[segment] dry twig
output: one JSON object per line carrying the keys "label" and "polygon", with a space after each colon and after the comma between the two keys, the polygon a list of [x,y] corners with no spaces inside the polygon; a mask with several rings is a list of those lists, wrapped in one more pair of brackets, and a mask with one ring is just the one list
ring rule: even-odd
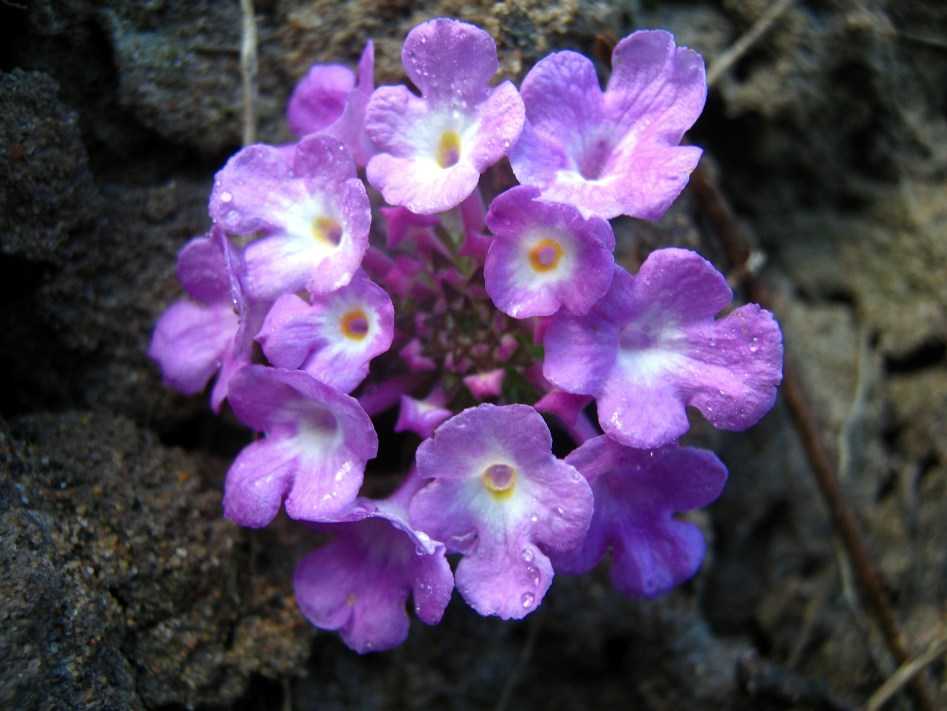
{"label": "dry twig", "polygon": [[737,41],[715,59],[710,65],[707,72],[707,80],[708,86],[712,86],[769,30],[774,23],[788,8],[794,0],[779,0],[767,9],[745,34],[740,37]]}
{"label": "dry twig", "polygon": [[511,671],[507,678],[494,711],[505,711],[508,706],[520,677],[528,665],[534,650],[542,624],[543,618],[541,614],[535,614],[529,621],[530,626],[528,632],[528,636],[516,665]]}
{"label": "dry twig", "polygon": [[878,711],[906,684],[916,677],[927,666],[932,663],[939,657],[947,652],[947,636],[943,636],[930,645],[927,651],[902,665],[870,698],[866,706],[866,711]]}

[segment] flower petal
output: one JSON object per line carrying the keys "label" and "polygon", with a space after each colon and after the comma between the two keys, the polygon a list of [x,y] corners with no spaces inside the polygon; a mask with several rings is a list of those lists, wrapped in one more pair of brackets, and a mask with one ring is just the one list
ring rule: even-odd
{"label": "flower petal", "polygon": [[477,554],[464,557],[458,565],[455,578],[458,591],[467,603],[482,615],[496,615],[503,619],[521,619],[530,613],[541,603],[553,580],[554,572],[548,557],[528,540],[506,545],[482,545],[478,547]]}
{"label": "flower petal", "polygon": [[149,348],[148,355],[160,365],[164,381],[167,385],[184,394],[194,394],[203,390],[210,378],[220,367],[222,358],[237,329],[237,318],[228,302],[209,305],[199,304],[183,298],[171,305],[160,318],[155,328]]}
{"label": "flower petal", "polygon": [[402,63],[412,83],[420,89],[424,97],[438,103],[458,102],[479,103],[483,99],[487,85],[499,68],[495,43],[489,34],[476,26],[449,18],[437,18],[420,24],[411,30],[405,40],[402,50]]}
{"label": "flower petal", "polygon": [[251,443],[240,452],[227,474],[223,504],[225,516],[241,526],[258,528],[268,525],[278,513],[296,471],[297,463],[297,454],[282,441],[265,439]]}
{"label": "flower petal", "polygon": [[221,236],[213,234],[194,238],[179,251],[175,276],[192,299],[208,304],[230,300],[230,278],[228,274],[226,261],[220,247]]}
{"label": "flower petal", "polygon": [[287,112],[287,120],[291,131],[300,137],[323,130],[339,119],[342,115],[346,101],[355,84],[355,76],[348,67],[331,64],[314,64],[307,73],[296,85],[289,101]]}

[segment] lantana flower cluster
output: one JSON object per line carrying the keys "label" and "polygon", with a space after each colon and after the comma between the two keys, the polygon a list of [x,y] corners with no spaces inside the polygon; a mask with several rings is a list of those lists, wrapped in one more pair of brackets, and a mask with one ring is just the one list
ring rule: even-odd
{"label": "lantana flower cluster", "polygon": [[[442,17],[411,30],[401,50],[407,85],[373,87],[373,46],[369,41],[354,72],[342,65],[315,65],[294,89],[287,118],[299,141],[288,145],[251,145],[235,154],[217,175],[208,206],[213,228],[181,249],[176,273],[187,295],[162,314],[149,349],[168,385],[187,395],[201,392],[213,378],[210,406],[218,412],[226,400],[237,418],[259,435],[234,460],[225,482],[223,513],[240,526],[265,527],[281,512],[326,534],[326,541],[298,563],[294,584],[300,610],[316,627],[335,631],[358,653],[393,648],[409,634],[408,599],[421,622],[439,623],[454,590],[480,614],[518,620],[538,609],[556,574],[581,574],[608,557],[614,587],[631,596],[658,596],[694,575],[706,545],[698,528],[676,515],[710,504],[721,492],[728,473],[714,453],[677,444],[689,427],[689,405],[718,428],[742,431],[771,409],[781,377],[782,336],[771,314],[753,304],[729,310],[732,294],[723,275],[696,252],[675,248],[653,251],[634,275],[615,263],[612,217],[658,220],[679,195],[702,152],[680,141],[699,116],[707,95],[703,60],[663,31],[638,31],[618,42],[604,92],[590,59],[571,51],[555,52],[534,65],[518,88],[508,81],[493,83],[499,64],[493,38],[473,25]],[[363,495],[366,465],[377,453],[381,437],[414,437],[417,452],[396,493],[381,500]],[[553,453],[551,426],[573,449],[563,460]]]}

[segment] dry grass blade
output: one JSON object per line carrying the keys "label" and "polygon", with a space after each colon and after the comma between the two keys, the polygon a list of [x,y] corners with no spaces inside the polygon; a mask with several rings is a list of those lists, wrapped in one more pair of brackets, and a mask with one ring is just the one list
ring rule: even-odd
{"label": "dry grass blade", "polygon": [[707,84],[711,87],[767,32],[774,23],[789,7],[794,0],[780,0],[768,8],[746,33],[711,63],[707,72]]}
{"label": "dry grass blade", "polygon": [[256,122],[257,40],[257,31],[253,4],[253,0],[241,0],[242,27],[241,58],[241,68],[243,99],[243,129],[242,140],[244,146],[254,143],[256,139]]}
{"label": "dry grass blade", "polygon": [[927,651],[899,667],[895,672],[869,699],[866,706],[866,711],[879,711],[904,685],[908,683],[939,657],[947,652],[947,636],[934,642]]}

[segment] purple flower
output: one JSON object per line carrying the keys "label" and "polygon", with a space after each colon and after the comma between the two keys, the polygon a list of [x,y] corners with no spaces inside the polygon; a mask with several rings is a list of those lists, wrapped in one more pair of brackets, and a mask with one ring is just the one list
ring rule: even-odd
{"label": "purple flower", "polygon": [[323,383],[346,393],[355,388],[367,375],[370,360],[390,348],[393,336],[394,310],[388,295],[359,271],[348,285],[327,295],[312,297],[310,304],[294,294],[285,294],[274,303],[257,337],[269,361],[278,368],[303,369]]}
{"label": "purple flower", "polygon": [[405,607],[409,593],[413,596],[416,615],[427,624],[437,624],[445,611],[453,589],[453,577],[446,559],[444,546],[408,524],[407,503],[422,482],[411,476],[389,500],[377,501],[362,499],[336,523],[319,527],[334,534],[330,542],[306,556],[297,567],[294,580],[296,600],[303,614],[318,628],[338,631],[347,646],[359,653],[388,650],[401,644],[408,636],[409,620]]}
{"label": "purple flower", "polygon": [[499,397],[501,393],[506,374],[505,368],[497,368],[484,372],[480,372],[462,377],[462,381],[472,396],[478,400],[482,400]]}
{"label": "purple flower", "polygon": [[315,133],[333,136],[346,146],[359,166],[364,166],[375,151],[364,130],[365,109],[374,88],[373,68],[374,60],[373,42],[368,41],[359,60],[357,79],[348,67],[332,64],[314,64],[295,88],[288,105],[287,118],[291,130],[299,137]]}
{"label": "purple flower", "polygon": [[209,235],[193,239],[178,254],[177,277],[191,299],[180,299],[166,310],[157,323],[149,349],[149,356],[158,363],[166,384],[184,394],[194,394],[202,390],[213,375],[219,371],[211,396],[212,409],[217,412],[226,398],[230,378],[241,367],[250,362],[252,339],[261,322],[266,305],[248,303],[243,294],[240,262],[223,232],[216,228]]}
{"label": "purple flower", "polygon": [[359,266],[367,247],[371,213],[365,186],[356,177],[355,165],[345,146],[329,136],[312,135],[303,139],[292,150],[264,145],[250,146],[237,153],[217,175],[210,202],[211,218],[228,232],[243,235],[263,233],[264,237],[250,243],[245,250],[246,286],[250,297],[256,300],[272,300],[280,295],[306,288],[313,294],[328,293],[348,284]]}
{"label": "purple flower", "polygon": [[450,551],[464,554],[456,570],[456,584],[463,598],[481,614],[520,619],[538,606],[553,579],[553,570],[545,550],[567,550],[575,547],[583,540],[594,506],[589,486],[573,467],[556,458],[551,451],[551,435],[544,421],[533,408],[523,405],[496,406],[487,404],[465,410],[440,426],[417,450],[418,476],[433,480],[414,496],[410,508],[412,524],[445,543]]}
{"label": "purple flower", "polygon": [[730,303],[732,295],[724,277],[705,259],[686,249],[661,249],[650,254],[635,277],[617,268],[609,292],[585,317],[561,313],[553,318],[544,338],[545,354],[543,373],[547,379],[565,391],[596,397],[600,424],[608,435],[629,447],[652,448],[672,442],[688,430],[687,405],[695,406],[715,427],[738,431],[754,425],[773,405],[782,373],[782,342],[779,328],[772,315],[755,304],[744,305],[717,322],[713,316]]}
{"label": "purple flower", "polygon": [[720,495],[727,478],[726,468],[714,454],[706,450],[672,445],[655,450],[642,450],[623,447],[604,435],[586,442],[567,457],[566,461],[578,469],[590,482],[595,497],[595,510],[588,533],[582,545],[571,551],[552,555],[556,572],[578,574],[589,572],[609,550],[612,558],[611,576],[614,586],[623,593],[638,597],[651,597],[662,594],[693,576],[699,568],[705,549],[704,540],[697,526],[676,519],[674,515],[708,505]]}
{"label": "purple flower", "polygon": [[395,432],[411,431],[423,438],[429,437],[438,426],[452,415],[452,411],[446,408],[446,397],[442,390],[436,389],[423,400],[416,399],[403,394],[401,399],[398,419],[394,428]]}
{"label": "purple flower", "polygon": [[409,78],[422,94],[420,98],[403,86],[386,86],[375,90],[368,105],[366,117],[366,130],[380,152],[367,163],[368,181],[381,192],[389,204],[405,207],[418,214],[430,214],[448,210],[458,205],[475,190],[482,172],[505,155],[522,130],[524,115],[523,103],[515,87],[507,81],[492,89],[488,83],[498,69],[495,43],[488,34],[475,26],[452,19],[438,18],[418,25],[407,35],[402,52],[402,62]]}
{"label": "purple flower", "polygon": [[266,436],[243,449],[229,470],[225,486],[224,510],[227,517],[243,526],[260,527],[267,525],[277,514],[285,496],[286,513],[292,518],[316,521],[331,517],[350,505],[355,498],[361,485],[366,461],[376,456],[378,441],[371,421],[357,401],[317,381],[304,372],[249,365],[240,370],[231,381],[229,397],[232,408],[241,421]]}
{"label": "purple flower", "polygon": [[600,218],[583,219],[577,210],[569,205],[539,200],[539,190],[521,185],[498,196],[491,205],[486,221],[495,236],[487,253],[484,271],[486,289],[496,307],[516,319],[552,315],[563,305],[573,313],[584,314],[604,295],[610,285],[614,268],[614,235],[608,223]]}
{"label": "purple flower", "polygon": [[165,385],[183,394],[191,395],[201,392],[215,373],[219,370],[223,356],[233,339],[238,327],[238,318],[228,301],[207,304],[186,299],[180,299],[172,304],[160,317],[153,333],[148,354],[160,367]]}
{"label": "purple flower", "polygon": [[521,183],[541,188],[543,199],[575,205],[584,215],[611,218],[623,214],[646,219],[659,219],[683,189],[702,152],[698,147],[678,145],[685,131],[693,125],[702,110],[707,93],[702,57],[688,49],[676,47],[672,35],[663,31],[639,31],[621,40],[612,53],[612,73],[606,92],[601,91],[592,61],[579,54],[567,51],[551,54],[536,64],[521,83],[527,119],[522,135],[510,154],[513,171]]}

